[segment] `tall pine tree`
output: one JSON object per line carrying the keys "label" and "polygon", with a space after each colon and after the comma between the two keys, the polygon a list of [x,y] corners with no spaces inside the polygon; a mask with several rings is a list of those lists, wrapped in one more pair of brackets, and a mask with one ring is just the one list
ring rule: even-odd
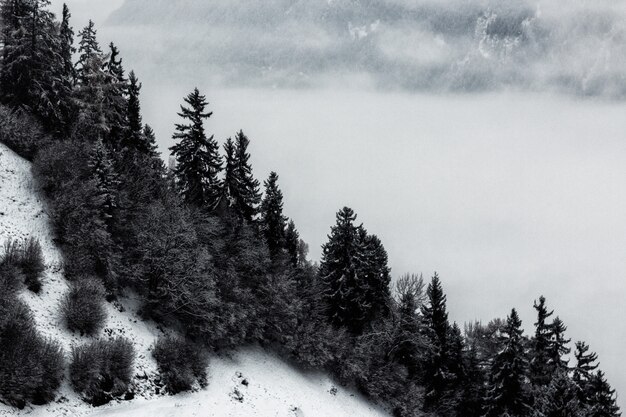
{"label": "tall pine tree", "polygon": [[179,187],[186,201],[197,206],[211,210],[215,209],[219,202],[221,190],[221,183],[219,179],[219,174],[222,169],[221,157],[218,150],[218,146],[213,136],[207,138],[204,127],[204,121],[212,116],[212,112],[206,112],[207,101],[197,88],[184,99],[188,106],[182,106],[179,116],[189,123],[176,124],[176,132],[172,139],[180,141],[170,148],[176,162],[174,173]]}
{"label": "tall pine tree", "polygon": [[287,225],[285,232],[285,246],[288,256],[290,263],[295,267],[299,266],[303,260],[300,256],[300,252],[299,250],[301,243],[299,234],[294,221],[290,220]]}
{"label": "tall pine tree", "polygon": [[261,227],[272,259],[276,260],[283,252],[285,245],[285,228],[286,219],[283,215],[283,195],[278,186],[278,176],[275,172],[271,172],[268,178],[264,183],[265,191],[261,207]]}
{"label": "tall pine tree", "polygon": [[388,271],[386,264],[381,264],[378,251],[371,248],[379,245],[368,246],[370,241],[362,226],[355,226],[356,215],[352,209],[345,207],[336,214],[336,225],[332,227],[328,242],[323,245],[323,253],[319,271],[319,275],[324,287],[324,298],[327,305],[327,312],[329,319],[334,325],[345,327],[353,333],[360,334],[365,328],[379,313],[387,308],[389,289],[385,286],[384,275],[381,271]]}
{"label": "tall pine tree", "polygon": [[524,346],[522,323],[516,310],[514,308],[507,320],[502,339],[503,349],[497,355],[492,365],[486,400],[487,417],[500,417],[504,416],[521,417],[528,415],[529,411],[526,382],[528,371],[528,363]]}
{"label": "tall pine tree", "polygon": [[258,206],[261,200],[260,187],[258,180],[254,179],[250,162],[250,155],[248,152],[248,148],[250,141],[243,131],[239,131],[235,138],[235,176],[237,185],[234,190],[231,190],[231,197],[234,198],[236,210],[243,219],[249,222],[253,220],[258,211]]}
{"label": "tall pine tree", "polygon": [[25,108],[38,116],[46,129],[54,133],[63,133],[69,123],[67,106],[69,102],[71,84],[67,84],[64,74],[64,63],[61,55],[62,43],[57,24],[52,13],[48,9],[50,4],[49,0],[6,0],[0,4],[0,16],[2,20],[2,65],[0,69],[0,93],[3,102],[12,106]]}
{"label": "tall pine tree", "polygon": [[448,389],[450,381],[450,375],[448,367],[449,360],[448,353],[448,342],[450,325],[448,321],[448,316],[446,304],[446,299],[439,276],[435,273],[427,289],[427,303],[422,306],[422,315],[427,328],[427,336],[430,338],[433,349],[428,359],[425,371],[426,392],[425,405],[425,410],[433,410],[441,405],[441,400]]}
{"label": "tall pine tree", "polygon": [[615,392],[607,381],[603,372],[598,370],[591,378],[589,382],[589,397],[587,417],[617,417],[621,416],[620,410],[616,403],[616,397]]}
{"label": "tall pine tree", "polygon": [[541,386],[549,384],[553,370],[548,366],[551,358],[549,350],[551,346],[551,328],[547,320],[554,312],[547,310],[545,297],[541,296],[538,303],[536,301],[533,306],[537,313],[537,321],[535,324],[535,334],[532,340],[532,347],[529,373],[531,381],[534,385]]}

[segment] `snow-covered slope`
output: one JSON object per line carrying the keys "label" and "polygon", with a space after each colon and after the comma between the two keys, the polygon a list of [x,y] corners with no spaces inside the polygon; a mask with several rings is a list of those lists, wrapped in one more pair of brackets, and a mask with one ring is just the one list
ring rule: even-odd
{"label": "snow-covered slope", "polygon": [[[0,416],[17,415],[42,416],[85,416],[83,415],[148,417],[175,416],[333,416],[386,416],[384,411],[367,403],[362,397],[337,386],[324,374],[299,372],[278,358],[258,348],[244,349],[233,353],[230,358],[216,357],[211,360],[208,389],[193,393],[171,397],[157,394],[154,383],[158,370],[149,350],[160,332],[155,324],[142,321],[137,314],[138,301],[129,295],[115,304],[107,304],[108,320],[99,337],[124,336],[132,341],[136,350],[134,389],[136,400],[110,404],[100,408],[93,408],[83,403],[65,381],[55,403],[19,411],[0,404]],[[29,162],[19,157],[4,145],[0,143],[0,244],[9,239],[23,239],[31,236],[40,239],[46,264],[46,270],[41,293],[37,295],[25,291],[20,295],[33,311],[39,332],[61,342],[68,356],[72,345],[86,343],[89,339],[66,331],[58,315],[59,302],[69,287],[62,274],[62,257],[54,243],[46,209],[35,188]]]}

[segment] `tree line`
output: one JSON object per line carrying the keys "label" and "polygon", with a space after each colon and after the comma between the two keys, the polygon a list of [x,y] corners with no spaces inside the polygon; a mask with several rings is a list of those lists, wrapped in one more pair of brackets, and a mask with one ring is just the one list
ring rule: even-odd
{"label": "tree line", "polygon": [[[254,175],[249,152],[250,139],[241,129],[221,146],[206,129],[212,115],[207,98],[196,88],[184,98],[169,149],[175,163],[167,168],[158,154],[154,132],[141,118],[141,84],[135,72],[126,73],[118,48],[112,44],[102,51],[93,21],[79,32],[76,46],[68,7],[64,5],[60,23],[48,9],[49,0],[1,0],[0,5],[2,48],[0,67],[0,103],[9,122],[0,123],[0,139],[34,162],[34,174],[50,207],[57,241],[64,255],[64,274],[76,289],[93,287],[96,279],[104,290],[82,291],[92,298],[112,301],[130,288],[142,297],[142,315],[176,331],[198,349],[227,350],[256,342],[306,367],[329,370],[340,382],[352,385],[399,416],[453,416],[612,417],[620,415],[614,391],[598,368],[597,357],[584,342],[576,342],[573,363],[564,323],[549,310],[542,296],[534,305],[538,315],[534,335],[525,336],[516,309],[504,320],[466,325],[464,329],[449,320],[443,284],[436,273],[427,285],[421,276],[407,274],[393,283],[383,242],[358,222],[356,213],[347,206],[338,211],[318,266],[310,262],[294,221],[285,216],[278,174],[273,171],[262,184]],[[181,344],[163,340],[158,351],[164,360],[163,371],[172,376],[185,361],[165,348]],[[71,313],[80,319],[82,302],[73,303]],[[18,133],[27,127],[38,132],[27,136]],[[205,378],[201,369],[193,370],[200,380]]]}

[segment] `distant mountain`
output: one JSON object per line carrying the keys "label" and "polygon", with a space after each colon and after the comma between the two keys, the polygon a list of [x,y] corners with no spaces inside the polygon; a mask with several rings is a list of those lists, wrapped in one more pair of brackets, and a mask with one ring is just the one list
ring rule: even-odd
{"label": "distant mountain", "polygon": [[[421,0],[272,0],[260,2],[249,0],[128,0],[107,22],[115,28],[119,42],[148,63],[157,63],[173,77],[183,77],[186,73],[209,69],[211,76],[221,83],[240,85],[313,86],[335,81],[338,75],[343,81],[362,82],[379,87],[415,90],[453,91],[479,91],[506,88],[538,90],[555,90],[584,95],[622,97],[626,92],[626,82],[622,74],[626,73],[625,8],[602,2],[539,1],[453,0],[443,1]],[[134,30],[138,24],[142,27],[141,34]]]}

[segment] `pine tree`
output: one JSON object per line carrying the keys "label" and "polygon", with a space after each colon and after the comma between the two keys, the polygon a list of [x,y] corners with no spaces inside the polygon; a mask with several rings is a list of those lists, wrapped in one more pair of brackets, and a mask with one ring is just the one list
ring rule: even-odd
{"label": "pine tree", "polygon": [[448,365],[449,360],[448,355],[448,348],[449,328],[448,315],[446,305],[446,298],[438,274],[435,273],[427,289],[427,303],[422,306],[422,316],[428,330],[427,334],[431,341],[433,350],[428,360],[425,373],[426,389],[425,410],[432,410],[440,405],[440,401],[448,388],[450,380]]}
{"label": "pine tree", "polygon": [[158,147],[157,148],[156,137],[154,131],[149,124],[145,124],[143,131],[143,139],[142,143],[143,145],[140,151],[144,152],[149,156],[153,158],[159,158]]}
{"label": "pine tree", "polygon": [[[322,259],[319,271],[319,275],[324,287],[323,297],[327,305],[327,314],[331,323],[337,326],[345,327],[353,333],[360,334],[364,329],[387,305],[381,305],[382,300],[388,304],[388,288],[383,289],[384,293],[379,294],[383,285],[374,281],[381,278],[379,273],[369,275],[363,271],[368,271],[384,269],[373,256],[374,252],[366,249],[367,235],[363,236],[364,228],[355,226],[356,215],[352,209],[345,207],[336,214],[336,225],[332,227],[328,242],[323,247]],[[372,265],[376,265],[374,269],[370,269]]]}
{"label": "pine tree", "polygon": [[619,417],[621,414],[619,408],[616,403],[616,399],[615,390],[613,390],[607,381],[603,372],[598,370],[591,378],[589,382],[589,400],[587,417]]}
{"label": "pine tree", "polygon": [[575,358],[577,363],[573,370],[572,377],[573,382],[577,385],[579,392],[579,398],[583,404],[588,404],[591,395],[590,390],[590,383],[594,372],[599,366],[597,363],[598,357],[595,352],[589,352],[590,347],[585,342],[576,342]]}
{"label": "pine tree", "polygon": [[523,331],[521,327],[522,323],[516,310],[513,309],[503,330],[503,349],[496,357],[492,365],[486,400],[487,417],[518,416],[526,416],[529,411],[527,401],[525,382],[528,371],[528,364],[524,347]]}
{"label": "pine tree", "polygon": [[422,277],[414,274],[405,274],[396,282],[396,291],[398,299],[397,304],[397,327],[395,335],[393,358],[399,363],[405,366],[411,379],[419,379],[422,375],[422,368],[424,360],[424,353],[429,347],[422,336],[423,324],[421,316],[419,314],[421,305],[423,301],[424,282]]}
{"label": "pine tree", "polygon": [[484,416],[484,411],[485,407],[484,400],[486,395],[485,388],[485,376],[480,364],[476,345],[472,344],[466,353],[464,359],[465,377],[461,392],[460,398],[457,409],[457,415],[465,417],[480,417]]}
{"label": "pine tree", "polygon": [[339,326],[345,326],[354,331],[360,331],[361,324],[365,317],[364,306],[360,305],[355,298],[359,283],[356,273],[356,260],[355,256],[359,250],[358,245],[357,228],[354,224],[356,216],[352,209],[345,207],[336,214],[336,225],[332,227],[328,242],[322,248],[322,260],[320,266],[320,276],[325,286],[324,297],[328,306],[328,315],[332,324]]}
{"label": "pine tree", "polygon": [[542,417],[584,417],[583,411],[583,407],[580,402],[577,388],[565,370],[558,369],[553,375],[548,385],[542,386],[535,398],[535,402],[533,406],[533,416]]}
{"label": "pine tree", "polygon": [[251,222],[257,213],[259,204],[261,200],[261,195],[259,189],[260,185],[258,181],[253,177],[251,164],[249,163],[250,155],[247,150],[250,142],[246,135],[240,130],[235,137],[235,165],[234,174],[236,187],[230,190],[230,196],[234,199],[236,210],[243,220]]}
{"label": "pine tree", "polygon": [[531,382],[535,385],[541,386],[549,384],[553,370],[549,366],[550,358],[550,354],[549,350],[551,346],[551,329],[546,320],[554,313],[547,310],[545,297],[541,296],[539,299],[539,303],[535,302],[533,307],[537,312],[537,321],[535,324],[535,335],[532,341],[532,348],[529,374]]}
{"label": "pine tree", "polygon": [[128,80],[128,95],[126,115],[127,115],[127,125],[126,134],[123,143],[124,148],[136,150],[145,154],[150,153],[150,147],[146,141],[147,137],[144,135],[143,128],[139,95],[142,86],[139,82],[133,70],[131,71]]}
{"label": "pine tree", "polygon": [[584,342],[581,341],[576,343],[576,347],[575,356],[577,363],[573,371],[572,379],[577,383],[580,383],[584,381],[588,381],[591,378],[592,374],[598,367],[597,361],[598,357],[595,352],[589,352],[590,347]]}
{"label": "pine tree", "polygon": [[360,247],[362,248],[362,254],[360,257],[360,265],[357,272],[360,277],[365,281],[369,290],[365,302],[372,307],[369,311],[368,321],[378,317],[385,317],[389,315],[390,297],[389,286],[391,279],[387,253],[380,239],[375,235],[369,235],[362,225],[359,228]]}
{"label": "pine tree", "polygon": [[73,55],[76,51],[74,44],[74,31],[70,24],[71,13],[66,3],[63,4],[62,20],[60,28],[61,50],[61,57],[63,62],[64,74],[68,78],[72,85],[76,82],[76,69],[73,62]]}
{"label": "pine tree", "polygon": [[291,264],[295,267],[301,264],[301,260],[299,255],[300,237],[293,220],[290,220],[285,231],[285,247]]}
{"label": "pine tree", "polygon": [[236,203],[232,193],[237,193],[238,183],[236,172],[237,162],[235,153],[236,149],[233,140],[229,137],[224,144],[225,160],[224,177],[222,197],[222,201],[225,202],[226,206],[230,208],[234,207]]}
{"label": "pine tree", "polygon": [[89,165],[98,191],[99,207],[102,219],[111,231],[111,227],[114,220],[115,212],[117,208],[117,188],[119,184],[119,179],[113,167],[113,162],[106,147],[102,141],[98,139],[90,156]]}
{"label": "pine tree", "polygon": [[79,138],[92,141],[103,140],[110,144],[109,137],[111,130],[109,104],[110,100],[108,90],[112,84],[111,75],[105,70],[106,60],[96,39],[96,32],[93,22],[89,21],[88,25],[79,33],[80,40],[79,45],[79,59],[76,65],[77,86],[74,95],[79,112],[74,135]]}
{"label": "pine tree", "polygon": [[264,183],[265,191],[264,197],[261,206],[261,227],[270,252],[271,259],[276,259],[282,251],[285,246],[285,227],[286,219],[283,215],[283,195],[278,186],[278,176],[275,172],[271,172],[268,178]]}
{"label": "pine tree", "polygon": [[62,42],[54,16],[48,9],[50,0],[7,0],[1,4],[0,14],[2,18],[2,65],[0,69],[0,90],[2,101],[14,107],[25,107],[38,116],[46,129],[54,133],[60,133],[66,130],[69,121],[66,107],[69,102],[70,88],[64,77],[64,65],[61,54]]}
{"label": "pine tree", "polygon": [[549,358],[550,358],[549,367],[554,370],[560,370],[567,371],[569,361],[562,358],[569,354],[572,350],[566,346],[572,339],[565,339],[565,332],[567,328],[559,317],[556,317],[550,327],[551,338],[548,350]]}
{"label": "pine tree", "polygon": [[211,210],[216,208],[220,198],[221,184],[218,176],[222,168],[221,158],[218,151],[218,146],[213,136],[207,138],[204,127],[204,120],[210,118],[212,113],[205,110],[208,103],[204,97],[197,88],[184,99],[189,107],[181,106],[180,117],[190,122],[186,124],[176,124],[176,132],[173,137],[178,143],[170,148],[172,154],[176,160],[176,166],[174,170],[178,185],[187,202]]}
{"label": "pine tree", "polygon": [[115,150],[121,150],[124,146],[124,141],[128,134],[127,130],[129,123],[127,119],[128,105],[127,95],[128,85],[128,81],[125,77],[125,72],[122,64],[122,60],[119,56],[119,49],[111,42],[109,48],[108,60],[105,65],[106,83],[104,87],[105,99],[105,109],[108,128],[108,141],[111,147]]}
{"label": "pine tree", "polygon": [[97,34],[94,23],[91,19],[87,26],[78,34],[80,38],[79,45],[79,59],[76,65],[76,71],[78,83],[86,85],[90,83],[91,73],[93,70],[93,65],[90,61],[96,58],[102,61],[100,67],[104,66],[104,60],[102,56],[102,51],[97,40]]}

